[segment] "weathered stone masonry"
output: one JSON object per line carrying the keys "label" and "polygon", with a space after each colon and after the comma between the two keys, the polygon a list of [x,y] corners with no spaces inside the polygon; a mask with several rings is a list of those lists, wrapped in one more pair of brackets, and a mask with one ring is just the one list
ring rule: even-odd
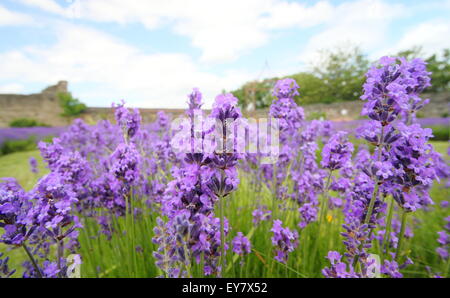
{"label": "weathered stone masonry", "polygon": [[[60,81],[57,85],[51,86],[45,89],[40,93],[27,95],[5,94],[0,94],[0,127],[7,127],[11,121],[20,118],[26,118],[33,119],[54,126],[64,126],[70,124],[73,119],[69,119],[61,116],[62,110],[59,103],[58,93],[63,92],[68,92],[68,83],[65,81]],[[351,120],[360,118],[360,113],[363,103],[362,101],[353,101],[351,102],[341,102],[329,104],[316,104],[304,106],[306,115],[316,112],[324,112],[329,120]],[[450,92],[445,92],[438,94],[423,95],[424,98],[430,97],[430,103],[421,112],[426,118],[436,117],[440,117],[449,112]],[[113,110],[110,108],[88,108],[86,112],[79,116],[87,122],[93,124],[102,119],[114,120]],[[147,123],[154,120],[159,109],[140,109],[141,114],[143,121]],[[166,109],[164,111],[175,116],[185,113],[183,109]],[[259,110],[248,114],[261,117],[267,117],[267,110]]]}

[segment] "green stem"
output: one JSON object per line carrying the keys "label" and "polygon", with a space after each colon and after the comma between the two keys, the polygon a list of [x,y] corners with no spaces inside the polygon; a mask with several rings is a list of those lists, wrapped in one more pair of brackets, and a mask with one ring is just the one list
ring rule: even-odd
{"label": "green stem", "polygon": [[[364,223],[368,224],[372,215],[375,202],[378,195],[379,189],[379,181],[376,177],[375,182],[375,186],[373,194],[369,204],[368,210]],[[383,125],[381,129],[380,142],[378,148],[378,160],[380,163],[382,156],[383,143],[384,135],[384,127]]]}
{"label": "green stem", "polygon": [[383,253],[386,255],[388,255],[389,245],[390,237],[390,233],[391,229],[392,221],[394,206],[394,201],[391,201],[390,207],[388,212],[388,216],[386,226],[384,238],[383,242],[383,246],[386,251],[384,253],[383,250],[382,248],[382,253]]}
{"label": "green stem", "polygon": [[313,268],[313,267],[316,260],[318,247],[320,239],[320,235],[322,223],[324,220],[324,216],[326,215],[328,207],[328,193],[331,182],[332,173],[332,169],[328,175],[327,182],[325,188],[324,194],[324,198],[320,207],[319,220],[318,225],[318,229],[316,235],[317,236],[315,239],[314,243],[314,247],[311,255],[313,258],[313,262],[311,262],[311,266],[310,268],[312,272]]}
{"label": "green stem", "polygon": [[274,164],[273,169],[273,173],[272,190],[273,194],[272,209],[272,219],[275,220],[277,216],[277,175],[278,168],[276,164]]}
{"label": "green stem", "polygon": [[193,277],[191,271],[191,261],[189,257],[188,250],[188,248],[186,244],[188,240],[189,242],[190,237],[190,233],[188,233],[188,235],[184,242],[183,246],[184,250],[185,263],[185,267],[187,272],[188,278],[192,278]]}
{"label": "green stem", "polygon": [[136,235],[135,226],[134,207],[133,205],[134,201],[133,192],[133,188],[130,189],[129,200],[130,208],[131,224],[132,252],[135,275],[137,271],[138,273],[138,265],[136,249]]}
{"label": "green stem", "polygon": [[25,244],[22,244],[22,246],[24,249],[31,262],[33,266],[36,271],[39,278],[43,278],[42,272],[41,271],[34,258]]}
{"label": "green stem", "polygon": [[395,257],[395,261],[398,261],[400,256],[401,248],[403,240],[406,227],[407,215],[408,214],[407,212],[403,210],[402,217],[401,228],[400,233],[398,239],[398,243]]}
{"label": "green stem", "polygon": [[450,258],[449,258],[446,263],[445,268],[443,272],[443,276],[446,278],[448,278],[448,274],[450,266]]}
{"label": "green stem", "polygon": [[220,200],[220,230],[221,244],[220,242],[221,248],[220,260],[221,270],[221,276],[222,278],[225,271],[224,269],[225,251],[225,240],[224,221],[225,200],[221,195]]}
{"label": "green stem", "polygon": [[376,199],[378,196],[379,190],[379,186],[378,179],[376,179],[375,182],[375,187],[370,201],[369,204],[366,216],[364,222],[365,224],[369,224],[373,211]]}
{"label": "green stem", "polygon": [[57,240],[57,264],[59,272],[58,274],[61,278],[62,274],[61,269],[62,271],[61,264],[61,259],[63,258],[64,252],[64,244],[62,240]]}
{"label": "green stem", "polygon": [[[364,224],[369,224],[373,211],[376,200],[378,196],[379,190],[379,182],[380,182],[376,176],[374,183],[375,183],[375,185],[374,190],[370,201],[369,204],[366,216],[364,222]],[[385,127],[383,126],[382,125],[381,130],[380,138],[378,146],[378,161],[381,161],[382,157],[382,151],[383,147],[384,131]],[[355,268],[359,260],[359,256],[356,256],[353,262],[353,265]],[[364,244],[362,242],[358,249],[362,249],[362,248]],[[372,228],[369,233],[369,239],[372,234]]]}
{"label": "green stem", "polygon": [[[378,179],[376,179],[375,184],[376,182],[372,197],[370,201],[368,209],[364,222],[364,224],[369,224],[371,216],[372,215],[375,202],[378,195],[379,189]],[[359,260],[359,256],[357,255],[354,260],[353,263],[353,265],[355,268]],[[359,247],[359,250],[361,250],[364,244],[363,242],[362,242]],[[372,228],[369,233],[369,237],[368,237],[370,240],[372,233]]]}

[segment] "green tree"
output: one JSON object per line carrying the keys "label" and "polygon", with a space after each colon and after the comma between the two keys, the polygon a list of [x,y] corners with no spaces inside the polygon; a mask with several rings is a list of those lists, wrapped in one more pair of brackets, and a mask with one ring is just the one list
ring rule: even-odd
{"label": "green tree", "polygon": [[289,76],[295,80],[300,87],[300,96],[297,97],[296,100],[299,105],[303,105],[324,102],[323,98],[326,98],[326,93],[328,88],[324,81],[314,74],[306,72],[302,72]]}
{"label": "green tree", "polygon": [[239,105],[244,108],[248,108],[252,107],[258,109],[266,108],[270,106],[273,98],[271,92],[274,85],[278,78],[270,78],[264,80],[260,82],[256,81],[252,81],[245,84],[240,88],[231,93],[239,99]]}
{"label": "green tree", "polygon": [[81,102],[77,99],[72,97],[73,96],[69,93],[59,93],[58,95],[61,107],[63,108],[63,111],[62,116],[68,117],[77,116],[84,112],[87,108],[85,104]]}
{"label": "green tree", "polygon": [[365,79],[365,74],[369,67],[369,61],[358,47],[354,47],[349,49],[339,48],[332,50],[325,50],[321,52],[321,58],[317,64],[313,68],[313,72],[318,78],[322,80],[324,84],[323,97],[320,101],[324,102],[345,101],[357,100],[361,95],[362,85]]}
{"label": "green tree", "polygon": [[426,59],[427,65],[428,70],[432,72],[432,82],[431,80],[432,85],[429,89],[429,91],[434,92],[450,91],[450,49],[443,49],[442,55],[438,55],[434,54]]}

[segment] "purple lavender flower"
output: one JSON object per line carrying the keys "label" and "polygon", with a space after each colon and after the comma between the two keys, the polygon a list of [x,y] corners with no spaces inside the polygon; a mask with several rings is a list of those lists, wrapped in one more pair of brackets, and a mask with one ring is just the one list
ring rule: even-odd
{"label": "purple lavender flower", "polygon": [[294,98],[294,97],[299,95],[299,93],[297,89],[299,89],[299,87],[295,80],[288,78],[277,81],[274,87],[272,95],[280,99],[281,98]]}
{"label": "purple lavender flower", "polygon": [[194,117],[194,112],[200,109],[201,109],[202,103],[202,94],[199,90],[198,88],[194,88],[192,92],[188,96],[188,108],[186,112],[189,117]]}
{"label": "purple lavender flower", "polygon": [[68,231],[65,236],[71,234],[74,230],[76,228],[81,226],[78,221],[78,217],[72,214],[73,206],[78,200],[71,187],[64,183],[60,177],[51,173],[40,180],[35,188],[31,192],[31,199],[36,202],[27,215],[27,223],[34,225],[37,225],[50,231],[56,236],[54,237],[63,235],[61,228],[73,225]]}
{"label": "purple lavender flower", "polygon": [[332,170],[339,169],[347,165],[351,158],[354,149],[353,144],[348,141],[347,133],[341,131],[333,135],[328,142],[324,147],[322,153],[322,160],[321,165],[325,168]]}
{"label": "purple lavender flower", "polygon": [[288,133],[288,131],[297,130],[300,126],[305,117],[304,112],[302,108],[297,106],[296,102],[291,98],[279,98],[273,102],[270,108],[270,116],[276,118],[280,121],[280,129],[285,133],[280,136],[282,140],[284,135]]}
{"label": "purple lavender flower", "polygon": [[233,248],[233,252],[239,255],[249,254],[251,251],[251,244],[247,237],[244,236],[242,232],[238,232],[232,242]]}
{"label": "purple lavender flower", "polygon": [[116,178],[128,184],[132,185],[136,183],[140,176],[139,171],[140,160],[140,156],[134,144],[127,144],[123,143],[119,145],[111,156],[111,163],[112,165],[110,171]]}
{"label": "purple lavender flower", "polygon": [[433,203],[426,190],[432,185],[433,181],[437,177],[434,167],[434,152],[432,146],[427,142],[431,135],[430,129],[423,129],[417,124],[409,126],[403,125],[399,125],[402,137],[397,141],[389,152],[394,175],[394,183],[392,191],[394,198],[401,207],[408,211],[414,211],[428,205]]}
{"label": "purple lavender flower", "polygon": [[342,257],[340,253],[336,251],[329,251],[327,256],[326,258],[330,261],[331,265],[329,268],[327,267],[322,270],[322,273],[325,277],[330,278],[357,278],[361,276],[355,272],[353,266],[350,264],[348,267],[346,263],[341,261]]}
{"label": "purple lavender flower", "polygon": [[32,173],[37,174],[38,172],[38,164],[37,160],[33,157],[30,157],[29,160],[29,162],[31,170]]}
{"label": "purple lavender flower", "polygon": [[315,204],[311,203],[306,203],[302,206],[298,210],[301,216],[302,220],[298,225],[301,229],[305,228],[310,222],[316,221],[318,213],[317,207]]}
{"label": "purple lavender flower", "polygon": [[259,225],[260,222],[270,220],[272,211],[267,209],[267,206],[261,206],[257,208],[252,212],[253,219],[253,223],[255,226]]}
{"label": "purple lavender flower", "polygon": [[383,266],[381,266],[381,273],[385,274],[393,278],[402,278],[403,276],[399,271],[398,265],[396,261],[393,261],[385,260]]}
{"label": "purple lavender flower", "polygon": [[30,201],[29,197],[16,181],[15,179],[9,178],[4,178],[2,183],[0,181],[0,227],[5,231],[0,237],[0,242],[10,245],[22,245],[27,238],[33,233],[34,228],[27,225],[28,213],[32,207],[33,203]]}
{"label": "purple lavender flower", "polygon": [[281,220],[274,220],[273,226],[271,230],[274,233],[271,239],[276,251],[275,260],[286,264],[288,259],[288,254],[296,249],[298,245],[298,235],[297,231],[292,231],[288,228],[283,228]]}
{"label": "purple lavender flower", "polygon": [[213,176],[210,184],[209,185],[213,193],[220,197],[224,197],[237,188],[239,182],[236,165],[241,156],[237,151],[236,144],[238,142],[238,138],[245,138],[245,136],[238,136],[233,124],[242,116],[240,110],[236,107],[237,103],[237,99],[231,94],[223,94],[217,96],[211,113],[211,117],[216,119],[216,132],[218,132],[220,136],[216,149],[211,159],[213,165],[217,170]]}
{"label": "purple lavender flower", "polygon": [[407,124],[415,118],[415,113],[425,105],[429,101],[422,101],[418,95],[427,87],[430,86],[430,73],[426,71],[426,64],[420,59],[415,59],[409,62],[404,58],[386,57],[382,57],[379,62],[370,69],[366,75],[367,79],[364,85],[364,94],[361,98],[368,101],[365,105],[363,111],[363,115],[367,115],[372,119],[382,122],[384,126],[393,121],[401,114]]}
{"label": "purple lavender flower", "polygon": [[[226,242],[221,239],[228,233],[228,224],[225,218],[219,219],[214,216],[214,207],[215,203],[237,187],[238,183],[236,165],[239,156],[233,153],[215,152],[210,158],[210,153],[201,151],[197,153],[187,153],[180,154],[180,165],[172,167],[172,174],[173,180],[168,183],[162,202],[162,213],[168,217],[167,223],[160,221],[156,230],[154,240],[159,246],[158,251],[154,254],[158,266],[164,271],[166,276],[173,277],[177,275],[185,276],[184,269],[188,265],[187,260],[194,259],[198,264],[203,257],[205,275],[221,275],[222,266],[218,258],[225,255],[225,251],[221,251],[221,247],[227,248]],[[230,138],[226,125],[240,117],[240,111],[235,106],[237,99],[230,95],[221,95],[217,97],[211,116],[219,120],[224,128],[224,139]],[[178,237],[180,216],[189,225],[189,232],[184,238],[174,242]],[[197,128],[202,136],[200,143],[205,142],[204,136],[210,132],[206,126]],[[178,254],[171,250],[167,251],[167,247],[177,248]],[[182,250],[186,256],[180,262]],[[202,143],[199,148],[204,148]],[[198,99],[198,92],[195,97]],[[197,100],[196,105],[200,104]]]}
{"label": "purple lavender flower", "polygon": [[444,226],[444,230],[438,232],[439,237],[438,238],[439,247],[435,249],[437,250],[436,251],[440,257],[444,260],[448,260],[450,253],[450,216],[449,216],[445,218],[445,220],[447,224]]}
{"label": "purple lavender flower", "polygon": [[3,258],[3,253],[0,252],[0,278],[7,278],[12,276],[16,271],[15,269],[13,270],[10,269],[8,265],[9,259],[9,257]]}
{"label": "purple lavender flower", "polygon": [[117,124],[125,131],[125,136],[129,139],[134,137],[138,131],[140,127],[141,117],[138,109],[134,109],[133,111],[130,111],[125,107],[125,103],[122,99],[122,103],[117,105],[113,104],[113,108],[115,108],[115,116]]}
{"label": "purple lavender flower", "polygon": [[242,116],[240,109],[237,106],[238,99],[230,93],[226,94],[221,94],[217,96],[213,105],[213,108],[211,112],[211,117],[215,118],[223,122],[230,119],[235,120]]}
{"label": "purple lavender flower", "polygon": [[44,261],[43,266],[43,273],[46,278],[56,278],[61,270],[62,269],[58,269],[58,266],[56,262]]}
{"label": "purple lavender flower", "polygon": [[155,126],[153,129],[158,132],[161,133],[166,133],[169,127],[170,123],[170,117],[163,111],[158,111],[156,117]]}
{"label": "purple lavender flower", "polygon": [[297,105],[293,98],[300,94],[297,90],[299,87],[294,79],[286,78],[288,79],[279,80],[275,85],[273,92],[273,94],[276,98],[271,105],[269,115],[280,120],[280,129],[285,133],[280,135],[281,140],[284,140],[286,138],[286,134],[292,133],[293,130],[297,130],[300,126],[305,117],[304,116],[304,112],[302,108],[297,106]]}

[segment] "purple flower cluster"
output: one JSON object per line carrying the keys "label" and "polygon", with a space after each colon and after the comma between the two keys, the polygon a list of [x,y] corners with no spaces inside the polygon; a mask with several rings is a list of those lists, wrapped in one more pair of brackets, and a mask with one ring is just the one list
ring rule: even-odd
{"label": "purple flower cluster", "polygon": [[253,223],[256,227],[258,225],[263,221],[267,221],[271,219],[271,217],[272,211],[267,209],[267,206],[259,206],[259,207],[255,209],[252,213],[253,219]]}
{"label": "purple flower cluster", "polygon": [[367,101],[363,109],[363,115],[368,115],[371,119],[382,122],[384,126],[394,121],[399,115],[403,115],[404,119],[407,123],[414,117],[416,112],[428,102],[420,99],[419,95],[426,87],[430,86],[430,73],[426,71],[426,65],[424,61],[420,59],[414,59],[408,62],[405,58],[387,57],[382,57],[377,64],[372,67],[366,74],[367,78],[364,88],[364,94],[361,98]]}
{"label": "purple flower cluster", "polygon": [[192,118],[194,117],[196,111],[200,110],[203,104],[202,101],[202,95],[198,88],[194,88],[191,94],[189,94],[188,99],[188,108],[186,112],[187,115]]}
{"label": "purple flower cluster", "polygon": [[7,278],[12,276],[12,275],[17,271],[13,269],[11,270],[8,265],[9,259],[9,257],[3,258],[3,253],[0,253],[0,278]]}
{"label": "purple flower cluster", "polygon": [[[299,95],[297,83],[291,79],[284,79],[277,82],[274,88],[273,94],[276,98],[270,108],[270,116],[279,121],[280,135],[279,133],[280,151],[275,164],[263,165],[261,174],[257,173],[274,194],[274,209],[278,208],[276,204],[281,200],[281,204],[287,204],[287,198],[297,202],[300,218],[299,227],[304,228],[310,223],[317,220],[317,215],[319,203],[318,196],[325,191],[324,179],[328,173],[319,167],[316,152],[319,148],[316,141],[328,139],[331,128],[329,122],[316,120],[309,122],[304,121],[304,110],[296,104],[294,97]],[[287,180],[292,180],[293,184],[292,188],[287,187]],[[276,213],[273,214],[276,219]]]}
{"label": "purple flower cluster", "polygon": [[439,156],[433,149],[432,145],[428,144],[428,141],[431,136],[431,130],[426,128],[422,128],[417,124],[409,126],[403,125],[398,125],[402,136],[394,145],[390,153],[390,162],[393,166],[393,176],[392,191],[394,198],[401,207],[408,211],[414,211],[428,205],[433,203],[427,191],[437,177],[435,169],[436,160]]}
{"label": "purple flower cluster", "polygon": [[298,234],[296,230],[292,231],[288,228],[282,226],[282,220],[274,220],[272,229],[273,235],[271,239],[276,251],[275,260],[286,264],[288,259],[289,253],[294,251],[297,247],[299,243],[298,238]]}
{"label": "purple flower cluster", "polygon": [[33,157],[30,157],[29,160],[30,168],[32,173],[37,174],[38,174],[39,170],[38,169],[38,164],[37,160]]}
{"label": "purple flower cluster", "polygon": [[4,233],[0,236],[0,241],[9,245],[22,245],[25,240],[33,233],[35,228],[28,226],[28,214],[33,205],[27,194],[14,179],[3,178],[3,182],[0,182],[0,228],[4,228]]}
{"label": "purple flower cluster", "polygon": [[322,167],[332,170],[336,170],[341,168],[347,166],[351,159],[352,155],[354,149],[353,144],[348,141],[347,132],[338,132],[332,136],[324,147],[322,151],[322,161],[321,163]]}
{"label": "purple flower cluster", "polygon": [[126,185],[133,185],[138,182],[140,175],[139,167],[140,161],[140,155],[137,150],[134,144],[130,143],[131,144],[121,143],[116,149],[111,156],[110,160],[111,162],[111,167],[109,171],[115,178],[121,181]]}
{"label": "purple flower cluster", "polygon": [[[344,219],[342,236],[345,252],[331,250],[326,257],[331,264],[322,270],[323,276],[343,278],[369,277],[373,261],[370,254],[375,240],[384,255],[381,273],[390,277],[403,277],[401,270],[412,262],[402,250],[402,242],[414,235],[406,215],[433,204],[428,191],[437,178],[449,178],[449,167],[429,143],[431,130],[422,128],[415,120],[415,114],[428,101],[420,99],[420,93],[431,84],[423,60],[384,57],[367,72],[363,98],[365,102],[363,114],[369,117],[357,131],[357,137],[367,140],[368,146],[358,145],[356,152],[347,132],[339,131],[332,133],[331,123],[326,121],[304,121],[304,111],[296,102],[299,87],[293,79],[281,79],[274,87],[268,127],[260,123],[246,123],[238,106],[238,99],[231,94],[221,94],[216,97],[210,115],[202,110],[202,95],[196,87],[188,96],[188,108],[178,130],[172,127],[169,115],[159,111],[155,122],[142,126],[139,111],[126,109],[124,102],[115,106],[116,125],[106,120],[92,126],[78,119],[51,143],[39,143],[39,150],[51,173],[41,178],[32,190],[26,192],[14,180],[8,179],[0,183],[0,242],[11,247],[24,249],[30,260],[24,263],[25,277],[65,277],[70,269],[65,255],[79,250],[78,234],[84,220],[97,221],[100,231],[110,239],[125,231],[115,231],[115,217],[141,219],[158,214],[153,238],[155,263],[165,277],[192,277],[201,270],[203,275],[224,276],[231,265],[226,262],[238,257],[243,261],[252,251],[251,240],[238,231],[234,238],[228,237],[231,228],[225,215],[242,176],[248,183],[249,191],[255,192],[252,232],[268,228],[261,222],[273,220],[271,240],[276,261],[287,265],[290,255],[299,245],[298,229],[307,233],[310,224],[317,222],[317,235],[321,235],[321,228],[342,212]],[[449,217],[444,229],[439,233],[437,253],[446,261],[449,254]],[[255,133],[258,145],[276,150],[276,156],[263,152],[242,154],[241,148]],[[260,139],[259,131],[276,127],[279,121],[279,142]],[[15,272],[9,269],[7,259],[0,259],[0,276],[10,276]],[[37,173],[37,161],[33,158],[29,160],[32,173]],[[264,188],[272,193],[269,203]],[[237,255],[233,258],[227,252],[229,248]],[[319,144],[325,144],[319,157]],[[286,227],[287,222],[294,223],[294,228]],[[245,134],[240,129],[240,123],[245,125]],[[276,157],[267,165],[267,157]]]}
{"label": "purple flower cluster", "polygon": [[342,257],[340,253],[336,251],[329,251],[327,257],[331,264],[330,268],[323,268],[322,273],[325,277],[330,278],[356,278],[360,277],[355,271],[352,265],[348,265],[344,262],[342,261]]}
{"label": "purple flower cluster", "polygon": [[[51,173],[40,180],[34,189],[26,193],[12,178],[0,183],[0,228],[4,229],[0,238],[0,242],[15,247],[24,247],[31,261],[27,263],[24,277],[63,277],[66,273],[64,254],[65,249],[73,254],[78,246],[78,228],[82,227],[77,216],[73,215],[73,207],[78,200],[73,189],[56,174]],[[53,265],[56,269],[52,270],[53,274],[48,274],[49,255],[52,245],[57,251],[57,258]],[[43,259],[40,265],[37,259]]]}
{"label": "purple flower cluster", "polygon": [[[291,131],[300,128],[301,123],[304,119],[304,112],[302,108],[298,107],[293,97],[300,94],[297,90],[299,87],[295,81],[295,80],[287,78],[288,79],[279,80],[274,87],[273,94],[276,98],[272,104],[270,108],[270,116],[280,119],[280,128],[287,134]],[[283,137],[283,135],[279,137]]]}
{"label": "purple flower cluster", "polygon": [[[215,149],[211,152],[206,151],[181,153],[179,157],[181,164],[172,169],[173,180],[169,182],[165,192],[161,211],[169,218],[166,224],[161,221],[156,231],[154,241],[160,246],[155,253],[158,266],[165,272],[166,276],[174,276],[173,271],[182,276],[190,275],[187,269],[190,265],[184,259],[180,260],[180,253],[176,253],[166,247],[175,248],[184,252],[188,260],[203,261],[205,275],[220,275],[222,268],[218,258],[223,256],[221,247],[227,247],[226,243],[222,243],[222,236],[228,233],[228,224],[225,218],[215,218],[214,209],[217,202],[226,198],[239,184],[236,165],[241,156],[236,151],[236,147],[228,148],[230,138],[233,145],[236,134],[233,134],[233,122],[242,116],[236,105],[238,100],[230,94],[217,95],[209,120],[216,120],[216,129],[212,130],[206,127],[200,127],[201,143],[206,143],[207,135],[215,131],[221,132],[223,143],[217,143]],[[190,96],[188,115],[193,117],[195,113],[201,106],[201,95],[197,89]],[[189,227],[184,235],[184,242],[176,239],[180,224],[180,219]],[[247,243],[243,242],[245,251]],[[200,144],[200,148],[204,148],[204,144]],[[188,131],[193,132],[192,127]],[[191,138],[195,137],[191,133]],[[192,120],[191,125],[195,124]]]}
{"label": "purple flower cluster", "polygon": [[134,137],[137,133],[140,127],[141,117],[138,109],[134,109],[133,111],[129,111],[128,109],[124,107],[125,103],[123,100],[122,103],[117,105],[113,105],[113,108],[115,108],[115,117],[118,125],[123,129],[125,137],[130,139]]}
{"label": "purple flower cluster", "polygon": [[[26,277],[61,277],[66,275],[69,265],[65,259],[67,252],[75,253],[78,248],[78,231],[81,225],[77,215],[92,217],[98,222],[104,234],[111,238],[114,231],[111,224],[112,217],[125,215],[127,209],[135,215],[142,213],[138,208],[131,209],[131,199],[147,199],[146,203],[155,208],[162,198],[166,187],[165,182],[169,172],[167,165],[172,158],[169,143],[170,139],[169,120],[165,115],[160,114],[157,123],[144,130],[141,129],[139,112],[126,109],[123,103],[116,108],[115,114],[118,126],[102,120],[95,126],[90,126],[78,119],[58,138],[54,139],[52,143],[39,143],[41,154],[51,173],[43,177],[31,191],[25,192],[14,182],[10,180],[0,184],[0,217],[1,241],[9,245],[22,246],[30,257],[30,261],[24,263]],[[36,160],[29,160],[33,170],[36,165]],[[57,255],[56,259],[49,256],[55,251]],[[143,179],[144,174],[153,179]]]}
{"label": "purple flower cluster", "polygon": [[240,255],[249,254],[251,251],[251,244],[247,237],[244,236],[242,232],[238,232],[237,235],[238,236],[235,236],[232,242],[233,252],[236,254]]}
{"label": "purple flower cluster", "polygon": [[[396,260],[385,260],[381,273],[394,277],[402,277],[398,270],[411,263],[407,261],[399,267],[398,262],[402,239],[409,237],[405,212],[415,211],[432,203],[427,191],[437,177],[435,168],[438,163],[439,156],[428,143],[431,136],[431,130],[421,128],[419,124],[411,124],[415,117],[415,113],[427,102],[420,99],[419,95],[429,84],[430,80],[423,61],[419,59],[408,61],[403,58],[384,57],[368,71],[362,99],[366,101],[362,113],[373,120],[365,123],[357,130],[357,136],[363,138],[376,148],[372,156],[366,150],[358,152],[356,158],[357,172],[353,177],[353,184],[349,190],[344,191],[346,203],[344,209],[345,218],[344,233],[347,263],[354,266],[359,262],[362,276],[369,266],[367,262],[368,250],[372,247],[373,229],[379,225],[387,228],[378,232],[378,239],[387,249],[396,247],[397,253],[391,253]],[[383,198],[391,195],[401,208],[401,222],[395,218],[385,223],[386,204]],[[328,156],[326,148],[329,144],[324,147],[324,155]],[[323,166],[327,166],[328,159],[324,159]],[[337,275],[328,270],[328,276]],[[389,238],[388,245],[382,242]],[[391,224],[393,231],[387,234],[387,229],[391,230]]]}
{"label": "purple flower cluster", "polygon": [[438,232],[439,237],[438,238],[439,247],[436,250],[436,251],[440,257],[444,260],[448,260],[450,253],[450,215],[445,218],[446,223],[444,226],[444,230]]}

